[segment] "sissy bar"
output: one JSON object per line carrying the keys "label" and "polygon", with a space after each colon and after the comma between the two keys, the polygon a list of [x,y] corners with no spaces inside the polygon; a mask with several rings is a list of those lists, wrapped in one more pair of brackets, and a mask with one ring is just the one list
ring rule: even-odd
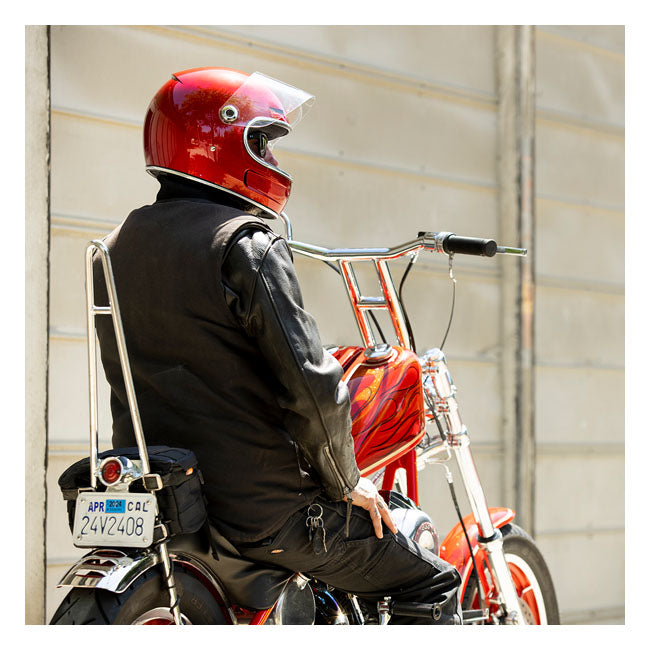
{"label": "sissy bar", "polygon": [[[137,445],[142,465],[142,471],[145,476],[150,474],[150,466],[128,356],[112,266],[108,250],[101,240],[93,240],[87,245],[85,258],[86,266],[86,300],[89,377],[90,437],[90,455],[91,485],[94,491],[97,486],[97,473],[99,465],[98,452],[97,380],[97,365],[95,317],[100,316],[111,316],[113,323],[119,356]],[[108,306],[95,306],[93,267],[92,266],[93,255],[95,251],[100,255],[109,302]]]}
{"label": "sissy bar", "polygon": [[[112,266],[108,249],[101,240],[93,240],[86,246],[85,271],[89,376],[90,408],[90,458],[91,486],[94,491],[97,486],[97,474],[99,465],[98,450],[97,383],[96,335],[95,320],[96,316],[111,316],[112,318],[121,367],[135,436],[141,463],[144,488],[153,493],[163,487],[161,477],[150,473],[150,464],[138,407],[127,350]],[[176,625],[183,625],[179,604],[179,599],[166,542],[162,540],[158,545],[158,552],[165,571],[165,580],[170,599],[170,608]],[[93,255],[96,250],[101,260],[108,297],[109,306],[95,306],[93,266]]]}

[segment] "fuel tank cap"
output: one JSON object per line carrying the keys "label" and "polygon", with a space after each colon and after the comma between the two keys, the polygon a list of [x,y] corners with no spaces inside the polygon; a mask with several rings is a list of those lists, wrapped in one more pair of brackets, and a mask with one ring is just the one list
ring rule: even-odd
{"label": "fuel tank cap", "polygon": [[365,348],[364,353],[365,362],[374,363],[378,363],[387,360],[391,357],[393,350],[392,346],[385,343]]}

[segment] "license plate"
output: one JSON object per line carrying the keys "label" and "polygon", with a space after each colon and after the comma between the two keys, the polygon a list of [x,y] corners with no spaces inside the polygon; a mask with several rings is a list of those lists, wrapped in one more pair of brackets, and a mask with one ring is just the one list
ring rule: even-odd
{"label": "license plate", "polygon": [[77,497],[73,532],[73,544],[78,547],[114,546],[119,547],[136,547],[143,548],[151,545],[155,520],[156,500],[152,494],[114,494],[83,492]]}

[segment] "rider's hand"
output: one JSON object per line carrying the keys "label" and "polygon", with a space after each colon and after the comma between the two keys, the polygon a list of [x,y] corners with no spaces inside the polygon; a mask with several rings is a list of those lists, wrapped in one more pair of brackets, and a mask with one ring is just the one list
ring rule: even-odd
{"label": "rider's hand", "polygon": [[348,497],[352,504],[364,508],[370,513],[376,536],[381,539],[383,536],[382,526],[381,524],[382,520],[393,533],[397,533],[397,527],[393,520],[387,505],[379,493],[373,482],[366,478],[362,477],[354,489],[349,493]]}

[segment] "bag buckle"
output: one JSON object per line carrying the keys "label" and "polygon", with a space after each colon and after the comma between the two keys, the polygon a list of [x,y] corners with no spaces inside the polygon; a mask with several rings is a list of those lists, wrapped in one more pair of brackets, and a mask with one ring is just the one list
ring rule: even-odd
{"label": "bag buckle", "polygon": [[163,523],[159,523],[154,526],[153,540],[153,544],[157,544],[169,538],[169,531],[167,526]]}
{"label": "bag buckle", "polygon": [[163,482],[161,476],[157,474],[147,474],[142,476],[143,486],[148,491],[155,491],[159,490],[163,488]]}

